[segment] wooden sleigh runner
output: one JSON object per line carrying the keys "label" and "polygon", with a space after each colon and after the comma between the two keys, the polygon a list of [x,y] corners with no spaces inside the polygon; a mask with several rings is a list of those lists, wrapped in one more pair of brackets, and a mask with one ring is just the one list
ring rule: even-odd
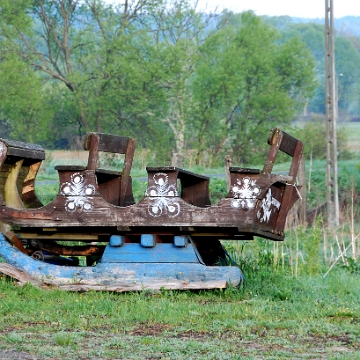
{"label": "wooden sleigh runner", "polygon": [[[209,194],[209,178],[175,167],[147,167],[148,186],[143,199],[136,203],[132,194],[132,181],[130,172],[135,149],[135,140],[131,138],[90,132],[86,137],[85,148],[89,153],[87,166],[57,166],[60,183],[58,194],[49,204],[43,205],[36,196],[35,189],[36,174],[45,155],[41,146],[0,139],[0,197],[2,205],[0,212],[1,231],[0,238],[0,255],[8,262],[0,264],[1,271],[22,281],[53,285],[70,290],[100,290],[123,291],[149,289],[201,289],[237,286],[242,280],[242,273],[236,265],[224,266],[232,261],[219,240],[247,240],[257,236],[276,241],[284,240],[284,228],[288,212],[299,197],[296,178],[304,145],[299,140],[276,128],[271,131],[269,139],[270,149],[263,170],[233,167],[229,168],[231,183],[227,196],[218,203],[211,205]],[[125,154],[124,165],[121,172],[105,170],[98,167],[100,152]],[[272,169],[279,150],[293,158],[288,175],[273,174]],[[86,266],[77,266],[78,257],[86,258]]]}

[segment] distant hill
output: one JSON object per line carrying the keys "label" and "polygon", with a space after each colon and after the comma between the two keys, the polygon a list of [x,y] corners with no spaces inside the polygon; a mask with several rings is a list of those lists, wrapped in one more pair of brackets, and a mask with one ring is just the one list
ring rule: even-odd
{"label": "distant hill", "polygon": [[[341,32],[342,35],[355,36],[360,36],[360,16],[345,16],[347,17],[335,18],[334,21],[334,25],[336,30]],[[260,16],[265,19],[269,19],[271,23],[281,30],[289,23],[310,23],[325,24],[325,18],[302,18],[286,16],[270,16],[264,15],[266,16]]]}
{"label": "distant hill", "polygon": [[[334,19],[334,25],[336,30],[340,31],[349,35],[351,35],[360,36],[360,16],[345,16],[347,17],[335,18]],[[317,18],[313,19],[307,18],[301,18],[291,17],[292,21],[296,23],[306,23],[313,22],[321,24],[324,24],[325,20],[325,18]]]}

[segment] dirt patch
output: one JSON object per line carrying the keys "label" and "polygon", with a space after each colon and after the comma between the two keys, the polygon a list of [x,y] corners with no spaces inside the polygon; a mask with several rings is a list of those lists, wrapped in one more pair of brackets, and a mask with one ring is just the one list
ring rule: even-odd
{"label": "dirt patch", "polygon": [[165,332],[171,330],[171,329],[170,325],[162,324],[150,324],[142,323],[139,327],[129,332],[128,335],[137,336],[163,336],[163,332]]}
{"label": "dirt patch", "polygon": [[25,352],[19,352],[11,350],[4,350],[0,349],[0,359],[7,360],[36,360],[39,358],[35,356],[27,353]]}

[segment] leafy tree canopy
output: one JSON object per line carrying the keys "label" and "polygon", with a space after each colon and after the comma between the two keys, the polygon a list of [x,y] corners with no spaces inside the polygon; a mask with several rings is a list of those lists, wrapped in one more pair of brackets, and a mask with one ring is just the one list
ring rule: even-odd
{"label": "leafy tree canopy", "polygon": [[311,95],[314,88],[314,58],[300,37],[286,37],[251,12],[236,14],[225,12],[221,14],[202,14],[186,0],[167,1],[155,0],[126,0],[121,6],[111,6],[100,0],[3,0],[0,6],[0,40],[3,51],[0,61],[0,93],[4,95],[0,107],[3,117],[17,139],[38,142],[50,147],[66,143],[65,138],[72,142],[89,130],[136,136],[139,146],[155,148],[167,164],[172,158],[174,165],[179,165],[187,149],[197,149],[196,161],[214,165],[226,154],[232,154],[235,160],[244,163],[255,160],[261,149],[264,137],[271,127],[288,124]]}

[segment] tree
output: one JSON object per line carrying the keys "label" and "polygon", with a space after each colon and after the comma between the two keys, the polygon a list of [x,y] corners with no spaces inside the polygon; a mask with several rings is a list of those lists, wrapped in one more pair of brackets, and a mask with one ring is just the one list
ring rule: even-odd
{"label": "tree", "polygon": [[359,105],[360,101],[359,91],[360,87],[360,70],[359,66],[360,62],[360,55],[353,45],[350,39],[342,37],[336,37],[335,48],[336,70],[339,107],[339,112],[345,111],[357,115],[360,113],[360,109]]}
{"label": "tree", "polygon": [[15,54],[4,53],[0,58],[0,96],[1,100],[0,107],[0,111],[4,120],[3,121],[9,125],[8,132],[2,135],[16,138],[20,140],[31,142],[35,141],[35,133],[38,138],[44,138],[46,135],[46,126],[43,126],[46,118],[52,115],[46,104],[45,97],[41,87],[41,79],[27,65],[17,58]]}
{"label": "tree", "polygon": [[257,160],[256,155],[264,149],[259,145],[265,142],[259,140],[264,138],[272,126],[286,125],[291,121],[300,103],[312,93],[314,82],[314,62],[311,55],[299,41],[291,41],[279,45],[280,34],[274,29],[265,24],[251,12],[242,14],[240,27],[227,26],[207,39],[201,47],[201,54],[194,80],[195,94],[197,106],[196,116],[197,132],[197,141],[200,145],[199,154],[210,149],[212,156],[212,164],[226,153],[231,154],[235,161],[246,163]]}
{"label": "tree", "polygon": [[89,131],[106,131],[117,132],[116,125],[122,127],[138,116],[144,116],[151,106],[151,98],[156,92],[152,85],[156,83],[156,71],[149,62],[153,55],[146,53],[152,49],[147,46],[149,38],[140,25],[142,14],[152,8],[156,1],[149,0],[127,1],[121,6],[114,8],[98,0],[40,0],[34,1],[16,0],[12,2],[7,0],[5,6],[1,6],[0,15],[4,15],[0,24],[2,43],[5,52],[13,54],[40,75],[49,92],[58,96],[65,105],[55,110],[60,116],[64,109],[73,109],[69,121],[77,123],[80,134]]}
{"label": "tree", "polygon": [[204,14],[196,11],[196,3],[194,7],[188,0],[178,0],[170,2],[165,2],[154,11],[149,19],[148,28],[152,30],[156,56],[154,61],[160,64],[159,71],[161,72],[160,89],[164,101],[158,102],[156,117],[170,129],[174,144],[171,161],[174,166],[181,166],[186,148],[189,144],[188,137],[192,132],[192,113],[194,108],[192,79],[199,54],[199,47],[202,41],[215,30],[211,27],[212,20],[216,18],[215,14]]}

